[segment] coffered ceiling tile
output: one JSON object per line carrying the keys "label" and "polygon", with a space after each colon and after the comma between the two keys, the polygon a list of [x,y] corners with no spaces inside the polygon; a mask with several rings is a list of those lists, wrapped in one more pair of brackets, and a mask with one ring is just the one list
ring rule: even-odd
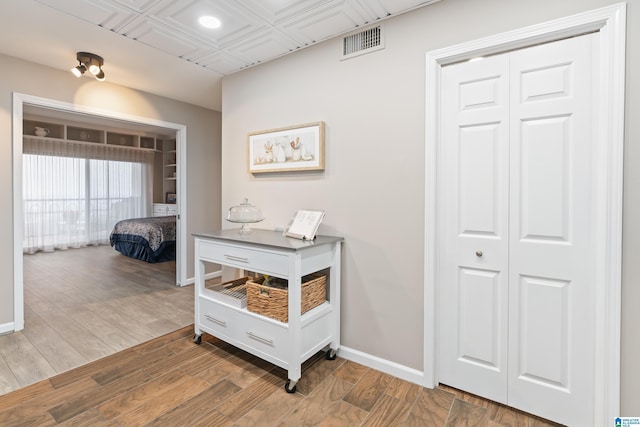
{"label": "coffered ceiling tile", "polygon": [[227,52],[222,51],[218,51],[200,58],[194,61],[199,65],[217,72],[224,75],[231,74],[248,66],[247,62],[235,57]]}
{"label": "coffered ceiling tile", "polygon": [[253,37],[244,39],[239,43],[232,45],[225,49],[236,57],[246,59],[245,65],[249,66],[272,59],[290,53],[298,48],[297,44],[291,39],[281,32],[276,29],[269,29],[257,34]]}
{"label": "coffered ceiling tile", "polygon": [[56,0],[37,0],[38,2],[49,6],[90,23],[112,30],[121,26],[135,17],[130,10],[116,3],[99,0],[67,0],[63,2]]}
{"label": "coffered ceiling tile", "polygon": [[295,17],[313,10],[329,2],[328,0],[237,0],[236,2],[271,25],[277,25],[286,20],[289,20]]}
{"label": "coffered ceiling tile", "polygon": [[310,44],[324,40],[333,37],[338,34],[346,33],[362,25],[366,25],[369,21],[363,10],[353,3],[348,1],[334,0],[327,3],[321,7],[294,17],[284,22],[280,26],[283,31],[298,40],[303,40],[306,44]]}
{"label": "coffered ceiling tile", "polygon": [[193,62],[200,65],[202,58],[209,56],[213,52],[219,52],[218,49],[207,48],[199,46],[190,46],[193,48],[189,51],[185,51],[180,57],[190,62]]}
{"label": "coffered ceiling tile", "polygon": [[138,13],[143,13],[153,7],[157,4],[163,0],[115,0],[115,1],[132,10]]}
{"label": "coffered ceiling tile", "polygon": [[370,13],[375,16],[375,19],[380,19],[416,8],[440,1],[441,0],[354,0]]}
{"label": "coffered ceiling tile", "polygon": [[[223,0],[176,0],[166,2],[166,6],[159,10],[154,10],[150,16],[179,31],[184,32],[214,47],[223,48],[242,38],[251,37],[255,34],[264,30],[265,23],[256,16],[234,2]],[[209,15],[217,17],[222,23],[221,27],[216,29],[203,28],[198,22],[198,18],[203,15]]]}
{"label": "coffered ceiling tile", "polygon": [[140,18],[132,22],[130,26],[123,29],[123,34],[145,44],[178,57],[184,58],[192,54],[200,49],[208,48],[185,34],[179,34],[160,22],[157,22],[153,19],[144,19]]}

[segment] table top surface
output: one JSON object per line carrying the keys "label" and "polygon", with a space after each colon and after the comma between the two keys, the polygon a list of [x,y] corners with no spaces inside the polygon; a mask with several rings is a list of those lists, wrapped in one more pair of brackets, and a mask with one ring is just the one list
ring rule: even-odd
{"label": "table top surface", "polygon": [[285,236],[279,231],[252,229],[247,233],[240,233],[240,229],[229,229],[207,232],[202,232],[192,233],[196,237],[231,243],[248,244],[291,251],[298,251],[317,246],[333,244],[344,240],[342,237],[317,235],[315,239],[311,240],[302,240]]}

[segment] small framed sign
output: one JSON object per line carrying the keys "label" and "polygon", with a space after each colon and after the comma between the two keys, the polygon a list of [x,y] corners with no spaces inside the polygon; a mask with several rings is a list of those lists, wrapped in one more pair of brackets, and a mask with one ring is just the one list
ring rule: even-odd
{"label": "small framed sign", "polygon": [[317,122],[307,124],[250,133],[248,136],[249,172],[254,174],[258,173],[292,171],[313,171],[324,170],[324,149],[325,129],[324,122]]}

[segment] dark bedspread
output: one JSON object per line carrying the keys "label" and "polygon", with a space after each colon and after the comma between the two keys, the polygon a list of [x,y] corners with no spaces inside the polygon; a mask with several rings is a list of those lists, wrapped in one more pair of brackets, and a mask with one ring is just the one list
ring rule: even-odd
{"label": "dark bedspread", "polygon": [[124,255],[149,262],[157,262],[175,260],[176,220],[176,216],[168,216],[166,217],[157,217],[130,219],[120,221],[115,225],[110,237],[110,245]]}

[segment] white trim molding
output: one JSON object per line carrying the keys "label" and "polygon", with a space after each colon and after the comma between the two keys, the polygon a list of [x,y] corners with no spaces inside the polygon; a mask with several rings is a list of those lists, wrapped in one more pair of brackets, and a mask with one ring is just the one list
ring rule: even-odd
{"label": "white trim molding", "polygon": [[9,323],[0,324],[0,335],[2,335],[10,333],[15,331],[16,330],[15,326],[13,322],[9,322]]}
{"label": "white trim molding", "polygon": [[437,182],[439,126],[440,120],[438,108],[440,102],[441,68],[448,64],[490,54],[494,54],[592,32],[599,32],[599,96],[602,102],[596,107],[598,138],[607,141],[606,152],[599,153],[606,179],[601,188],[607,199],[597,214],[604,224],[598,239],[605,243],[600,253],[602,261],[597,281],[600,285],[596,297],[596,348],[594,425],[608,425],[620,413],[620,343],[621,311],[622,209],[625,71],[626,4],[625,2],[590,11],[426,53],[425,188],[425,247],[424,270],[424,366],[423,385],[432,388],[438,384],[437,355],[437,279],[438,251]]}
{"label": "white trim molding", "polygon": [[337,353],[339,357],[349,360],[398,378],[415,384],[422,385],[424,381],[423,377],[423,373],[415,369],[393,362],[344,346],[340,346]]}
{"label": "white trim molding", "polygon": [[186,163],[186,125],[174,123],[85,106],[14,92],[13,96],[12,129],[13,195],[13,237],[14,259],[13,263],[14,273],[13,279],[14,287],[14,312],[13,319],[14,331],[24,330],[24,316],[23,227],[23,212],[22,171],[23,137],[23,115],[24,105],[30,105],[54,109],[66,112],[89,115],[143,125],[165,128],[176,132],[177,162],[177,174],[180,186],[177,201],[178,212],[177,227],[178,232],[176,285],[184,286],[187,282],[186,274],[187,252],[187,215],[186,208],[187,204]]}
{"label": "white trim molding", "polygon": [[22,147],[23,141],[23,101],[20,96],[14,93],[13,99],[12,134],[13,197],[13,245],[14,249],[13,262],[13,270],[14,274],[13,279],[14,286],[13,291],[13,300],[14,304],[13,315],[13,323],[14,331],[19,331],[24,329],[24,308],[23,269],[23,204],[22,181],[23,151]]}

